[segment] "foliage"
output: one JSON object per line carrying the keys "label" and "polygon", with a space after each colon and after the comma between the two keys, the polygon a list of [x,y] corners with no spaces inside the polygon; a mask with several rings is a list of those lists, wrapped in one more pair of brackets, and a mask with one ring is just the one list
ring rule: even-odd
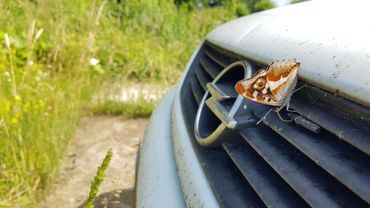
{"label": "foliage", "polygon": [[[10,1],[2,1],[0,5],[1,16],[0,35],[0,107],[0,138],[0,207],[17,206],[29,206],[34,203],[40,190],[44,188],[53,174],[57,171],[63,151],[72,135],[81,113],[82,106],[90,100],[91,93],[96,86],[90,84],[94,82],[93,74],[88,70],[88,65],[81,55],[86,48],[83,43],[85,42],[84,35],[76,36],[76,25],[67,26],[66,22],[74,18],[71,5],[62,12],[58,13],[53,10],[62,5],[62,1],[44,1],[44,5],[29,1],[20,2]],[[87,26],[85,22],[81,21],[81,25]],[[61,21],[55,21],[60,18],[65,18]]]}
{"label": "foliage", "polygon": [[292,4],[304,2],[309,0],[291,0],[291,2]]}
{"label": "foliage", "polygon": [[257,2],[256,2],[253,7],[253,10],[251,11],[257,12],[262,11],[268,9],[274,8],[274,4],[269,0],[261,0]]}
{"label": "foliage", "polygon": [[235,12],[238,17],[244,16],[249,14],[250,12],[246,4],[243,4],[239,2],[236,9],[236,12]]}
{"label": "foliage", "polygon": [[[73,133],[84,106],[91,101],[92,94],[98,89],[102,81],[126,77],[132,80],[141,81],[152,79],[165,83],[175,83],[193,49],[210,29],[235,16],[223,8],[188,11],[185,7],[178,8],[169,1],[132,0],[121,4],[114,1],[81,1],[65,0],[21,1],[1,0],[0,5],[1,16],[0,33],[0,101],[0,175],[0,206],[33,206],[37,197],[57,171],[63,152]],[[131,111],[124,111],[130,115],[148,115],[152,108],[152,104],[145,104],[127,108]],[[122,112],[122,105],[108,105],[112,113]],[[90,65],[88,61],[92,58],[98,59],[99,63]],[[116,111],[114,106],[119,106]]]}
{"label": "foliage", "polygon": [[146,117],[150,116],[153,111],[155,107],[156,103],[155,101],[150,101],[142,99],[138,99],[140,100],[126,101],[124,102],[120,101],[108,100],[104,100],[98,103],[91,107],[89,111],[94,115],[113,115],[111,116],[123,115],[126,117],[131,118]]}
{"label": "foliage", "polygon": [[[274,8],[275,6],[272,2],[271,0],[174,0],[175,4],[179,6],[184,4],[193,9],[198,8],[223,6],[229,4],[234,4],[238,6],[237,10],[232,10],[234,11],[236,16],[240,16],[247,15],[247,14],[261,11],[268,9]],[[292,0],[298,2],[303,1],[307,1],[305,0]]]}
{"label": "foliage", "polygon": [[247,5],[248,8],[251,13],[258,12],[263,10],[270,9],[274,7],[274,4],[270,1],[272,0],[241,0],[239,1]]}
{"label": "foliage", "polygon": [[107,169],[108,168],[113,154],[111,149],[109,149],[104,158],[101,165],[99,166],[96,174],[94,178],[94,180],[91,184],[91,185],[87,201],[85,205],[85,208],[92,208],[94,207],[94,203],[101,184],[104,180],[105,173]]}
{"label": "foliage", "polygon": [[[123,4],[109,3],[107,7],[107,13],[111,16],[101,23],[105,29],[101,34],[102,36],[109,37],[104,41],[99,42],[97,46],[101,50],[97,51],[96,57],[101,58],[101,63],[105,69],[111,71],[115,77],[119,76],[123,76],[129,79],[141,81],[148,79],[160,80],[168,84],[173,84],[178,80],[173,77],[179,77],[186,62],[196,45],[200,43],[205,34],[218,25],[236,16],[225,8],[216,8],[214,9],[206,8],[200,11],[194,10],[189,11],[187,5],[178,7],[170,1],[152,0],[134,0],[127,1]],[[111,45],[111,47],[103,47],[107,45]]]}
{"label": "foliage", "polygon": [[[212,28],[240,15],[255,11],[247,7],[242,8],[237,0],[230,0],[217,7],[196,8],[192,3],[177,5],[171,0],[132,0],[128,1],[94,0],[32,0],[27,1],[13,0],[0,0],[0,41],[0,188],[0,207],[26,207],[35,206],[44,189],[58,169],[65,148],[73,134],[79,119],[87,105],[92,100],[92,96],[103,83],[124,78],[136,82],[145,82],[149,80],[155,80],[167,86],[176,82],[194,48]],[[149,114],[153,106],[149,103],[122,103],[102,103],[102,107],[95,112],[122,113],[134,116]]]}

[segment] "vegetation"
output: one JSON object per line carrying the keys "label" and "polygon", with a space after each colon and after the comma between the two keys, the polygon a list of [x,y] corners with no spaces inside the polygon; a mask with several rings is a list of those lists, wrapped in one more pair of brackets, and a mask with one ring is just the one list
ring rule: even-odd
{"label": "vegetation", "polygon": [[101,184],[104,180],[105,173],[107,169],[109,166],[113,153],[111,149],[109,149],[105,157],[102,162],[102,163],[98,168],[98,169],[93,181],[92,181],[88,197],[87,201],[85,205],[85,208],[92,208],[94,207],[94,203]]}
{"label": "vegetation", "polygon": [[269,0],[242,0],[240,1],[247,5],[247,7],[252,13],[254,12],[258,12],[266,9],[270,9],[274,7],[273,3]]}
{"label": "vegetation", "polygon": [[112,100],[103,100],[103,101],[96,104],[91,107],[90,112],[94,115],[113,115],[111,116],[123,115],[126,117],[138,118],[139,117],[146,117],[150,116],[155,107],[156,103],[157,102],[153,100],[137,99],[139,100],[128,101],[124,102]]}
{"label": "vegetation", "polygon": [[292,0],[291,2],[292,4],[304,2],[309,0]]}
{"label": "vegetation", "polygon": [[[35,206],[43,190],[57,170],[65,148],[73,134],[78,120],[92,99],[93,95],[103,83],[124,79],[140,83],[154,80],[167,86],[176,82],[195,46],[201,42],[204,35],[216,26],[239,15],[248,14],[251,9],[234,0],[224,1],[221,6],[211,7],[206,5],[202,8],[196,8],[192,2],[175,5],[174,1],[148,0],[115,1],[111,0],[25,0],[0,0],[0,40],[0,159],[0,207],[26,207]],[[91,112],[106,112],[110,114],[125,113],[148,115],[152,108],[152,104],[144,105],[111,103],[107,102],[101,107],[99,102]],[[127,106],[135,106],[131,111]]]}

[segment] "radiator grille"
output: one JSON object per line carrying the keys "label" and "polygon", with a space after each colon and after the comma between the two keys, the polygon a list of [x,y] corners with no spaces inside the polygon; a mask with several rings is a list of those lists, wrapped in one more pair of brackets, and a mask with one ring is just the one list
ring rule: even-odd
{"label": "radiator grille", "polygon": [[[370,201],[370,113],[369,109],[333,95],[315,87],[309,85],[293,95],[291,102],[292,108],[296,111],[293,115],[300,116],[318,125],[321,131],[315,133],[300,125],[281,121],[275,113],[271,113],[261,124],[252,128],[245,128],[238,132],[242,139],[237,143],[223,143],[221,148],[212,149],[201,147],[194,141],[194,146],[209,181],[221,205],[227,207],[279,207],[369,207]],[[192,64],[181,90],[182,108],[187,121],[188,132],[193,135],[194,118],[200,102],[206,90],[206,84],[212,81],[224,67],[238,60],[246,60],[257,69],[263,66],[255,62],[218,48],[209,43],[205,43]],[[261,105],[253,111],[257,119],[261,118],[268,107]]]}

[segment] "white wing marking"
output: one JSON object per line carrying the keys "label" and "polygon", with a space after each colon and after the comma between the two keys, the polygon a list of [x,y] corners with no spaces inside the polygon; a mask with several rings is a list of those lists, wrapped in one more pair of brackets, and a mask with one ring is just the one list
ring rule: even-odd
{"label": "white wing marking", "polygon": [[253,93],[253,98],[257,98],[258,94],[257,90],[256,92],[255,90]]}
{"label": "white wing marking", "polygon": [[269,79],[269,84],[271,92],[272,91],[279,87],[279,86],[285,82],[286,82],[286,80],[290,77],[288,76],[284,78],[282,76],[276,81],[270,81]]}

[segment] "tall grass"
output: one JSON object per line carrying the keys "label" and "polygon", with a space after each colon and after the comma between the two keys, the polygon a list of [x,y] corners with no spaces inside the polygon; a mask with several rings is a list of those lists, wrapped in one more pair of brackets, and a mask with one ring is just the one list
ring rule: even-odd
{"label": "tall grass", "polygon": [[[82,49],[86,49],[88,44],[83,34],[88,32],[85,30],[77,31],[77,25],[66,26],[68,22],[75,18],[76,14],[67,10],[72,8],[64,7],[62,1],[2,1],[1,8],[1,13],[6,15],[1,17],[1,25],[0,39],[4,42],[0,46],[0,114],[1,118],[0,135],[0,175],[0,206],[29,206],[35,204],[38,193],[44,188],[52,175],[57,171],[64,148],[72,136],[83,106],[88,101],[95,87],[91,84],[94,79],[93,75],[88,69],[87,60],[78,64],[78,59],[83,53]],[[88,28],[87,17],[85,21],[80,21],[82,27]],[[72,2],[68,3],[72,6]]]}
{"label": "tall grass", "polygon": [[[206,33],[216,26],[236,16],[231,3],[227,4],[223,7],[212,8],[205,8],[201,10],[197,10],[186,4],[178,7],[170,0],[165,1],[157,0],[130,0],[120,4],[109,4],[107,10],[107,17],[102,23],[105,29],[100,35],[101,41],[96,46],[101,49],[96,53],[96,57],[106,57],[101,61],[105,69],[114,72],[114,76],[124,76],[125,78],[143,81],[149,79],[161,80],[163,82],[173,84],[181,74],[185,64],[196,45],[200,43]],[[111,47],[103,47],[109,45]]]}
{"label": "tall grass", "polygon": [[[82,0],[78,1],[70,0],[0,0],[0,79],[0,207],[26,207],[35,206],[42,195],[42,191],[57,171],[65,148],[73,134],[84,108],[100,85],[104,82],[123,78],[140,82],[152,80],[168,85],[176,82],[193,49],[210,29],[234,17],[235,11],[232,1],[224,6],[212,9],[208,8],[198,10],[186,5],[176,7],[171,0],[138,0],[122,1]],[[91,58],[99,59],[99,63],[92,66],[88,63]]]}

